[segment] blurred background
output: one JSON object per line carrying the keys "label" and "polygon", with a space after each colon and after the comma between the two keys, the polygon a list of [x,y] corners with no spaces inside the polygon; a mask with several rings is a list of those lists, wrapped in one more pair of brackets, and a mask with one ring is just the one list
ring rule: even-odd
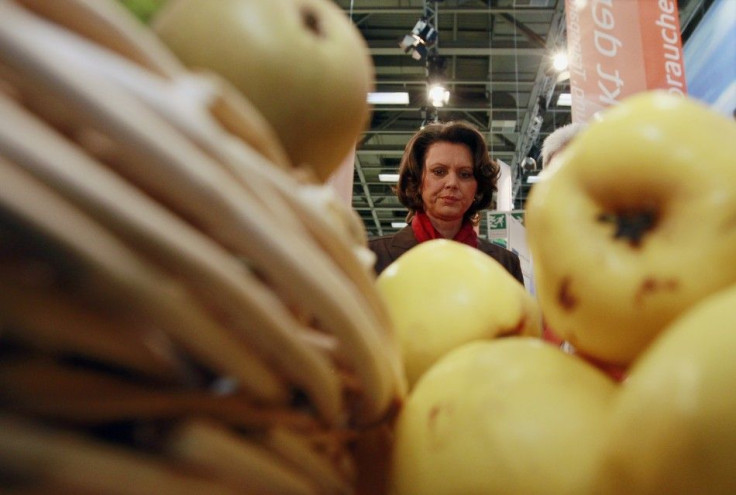
{"label": "blurred background", "polygon": [[[484,134],[493,158],[509,165],[512,181],[513,210],[523,210],[534,179],[542,167],[540,155],[542,141],[553,130],[571,121],[570,87],[563,56],[566,45],[564,0],[329,0],[336,3],[352,20],[366,39],[376,70],[375,94],[370,95],[373,106],[372,120],[357,144],[351,206],[360,214],[369,237],[393,233],[403,226],[406,210],[399,204],[393,191],[400,158],[407,140],[427,122],[463,119],[474,123]],[[734,7],[736,0],[677,0],[686,64],[695,64],[699,58],[687,54],[703,51],[710,37],[701,30],[698,48],[688,47],[689,40],[709,11]],[[166,0],[121,0],[146,22]],[[724,33],[735,33],[734,20],[721,15],[719,24],[726,26]],[[483,214],[480,229],[481,237],[487,232],[487,216]],[[708,89],[713,78],[705,74],[702,79],[703,88]],[[707,52],[724,57],[724,50],[716,48]],[[716,63],[709,63],[709,67],[721,67]]]}
{"label": "blurred background", "polygon": [[[533,178],[541,168],[540,150],[543,139],[556,128],[570,122],[569,79],[563,65],[555,66],[557,54],[565,52],[566,42],[564,0],[334,0],[352,19],[367,41],[376,69],[376,100],[370,127],[363,135],[357,147],[352,204],[361,217],[370,236],[393,233],[401,226],[407,212],[397,201],[392,189],[403,149],[410,136],[428,121],[463,119],[472,122],[485,134],[492,156],[510,166],[513,180],[513,209],[523,209]],[[681,32],[685,42],[713,2],[708,0],[679,0]],[[427,91],[438,83],[446,100],[432,102]],[[487,218],[483,215],[480,233],[485,235]],[[377,98],[396,97],[394,102]]]}

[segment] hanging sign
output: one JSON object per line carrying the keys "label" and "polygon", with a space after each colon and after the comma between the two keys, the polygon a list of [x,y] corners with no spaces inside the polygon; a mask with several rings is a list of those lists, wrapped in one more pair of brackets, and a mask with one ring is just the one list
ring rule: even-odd
{"label": "hanging sign", "polygon": [[566,0],[567,43],[572,100],[572,122],[585,122],[602,109],[616,104],[626,97],[642,91],[653,89],[663,89],[673,93],[683,95],[687,93],[677,0]]}

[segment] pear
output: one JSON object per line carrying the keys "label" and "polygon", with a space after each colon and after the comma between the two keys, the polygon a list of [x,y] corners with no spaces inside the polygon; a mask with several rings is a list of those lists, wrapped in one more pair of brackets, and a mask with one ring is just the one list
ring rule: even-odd
{"label": "pear", "polygon": [[736,395],[732,392],[736,372],[736,284],[709,297],[691,308],[666,329],[634,366],[612,410],[612,421],[605,454],[597,478],[598,492],[614,494],[736,494],[736,472],[733,467],[736,456]]}
{"label": "pear", "polygon": [[556,347],[537,339],[510,337],[502,340],[472,342],[459,347],[442,358],[424,374],[410,394],[397,420],[390,478],[392,495],[495,494],[512,495],[547,494],[590,494],[589,478],[602,445],[609,412],[617,385],[605,375],[579,358],[565,354]]}
{"label": "pear", "polygon": [[440,357],[462,344],[476,339],[493,339],[502,335],[517,334],[540,336],[541,332],[541,314],[536,300],[499,262],[481,251],[461,243],[444,239],[435,239],[415,246],[387,267],[377,278],[377,289],[385,301],[396,330],[408,380],[411,385]]}

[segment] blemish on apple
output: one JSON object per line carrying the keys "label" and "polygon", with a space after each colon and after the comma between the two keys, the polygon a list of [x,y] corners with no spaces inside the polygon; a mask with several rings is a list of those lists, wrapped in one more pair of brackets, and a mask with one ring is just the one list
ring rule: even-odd
{"label": "blemish on apple", "polygon": [[440,405],[434,405],[430,410],[428,416],[428,425],[431,431],[434,427],[435,421],[441,410],[441,409]]}
{"label": "blemish on apple", "polygon": [[570,311],[574,310],[577,305],[578,301],[577,297],[572,293],[571,286],[572,282],[570,277],[568,276],[562,279],[558,292],[558,302],[561,307],[565,310]]}
{"label": "blemish on apple", "polygon": [[301,9],[300,14],[304,25],[309,31],[313,33],[318,37],[324,37],[324,32],[321,25],[319,17],[316,12],[312,9],[306,6]]}
{"label": "blemish on apple", "polygon": [[673,292],[679,289],[679,280],[675,279],[657,279],[653,277],[647,277],[641,283],[634,297],[635,303],[639,305],[642,304],[646,296],[663,291]]}
{"label": "blemish on apple", "polygon": [[429,441],[429,447],[433,449],[442,449],[452,436],[452,431],[448,430],[447,426],[449,419],[452,415],[453,409],[453,405],[445,401],[434,404],[427,412],[427,432]]}

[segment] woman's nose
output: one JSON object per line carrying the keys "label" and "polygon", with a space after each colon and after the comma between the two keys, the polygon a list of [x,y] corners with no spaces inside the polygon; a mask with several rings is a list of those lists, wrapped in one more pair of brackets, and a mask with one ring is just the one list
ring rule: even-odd
{"label": "woman's nose", "polygon": [[458,181],[459,181],[459,177],[455,174],[453,173],[449,173],[448,175],[447,173],[445,185],[447,187],[457,187]]}

